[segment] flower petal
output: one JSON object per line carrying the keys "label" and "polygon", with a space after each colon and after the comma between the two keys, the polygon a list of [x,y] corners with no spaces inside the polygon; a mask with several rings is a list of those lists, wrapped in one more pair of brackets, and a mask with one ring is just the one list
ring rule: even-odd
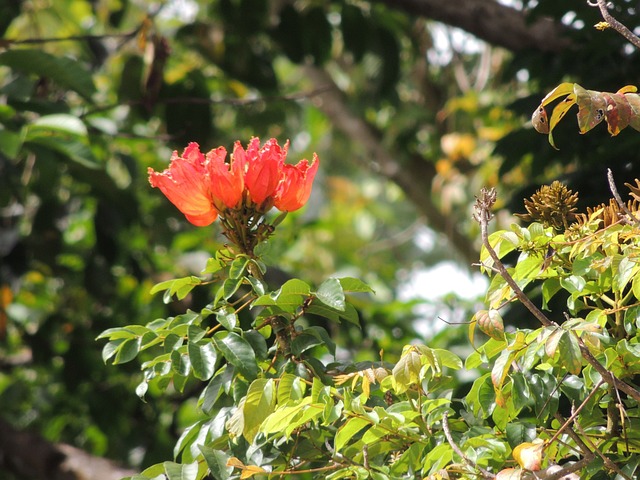
{"label": "flower petal", "polygon": [[[180,157],[174,150],[169,168],[160,173],[155,171],[151,168],[148,169],[150,185],[160,189],[171,202],[186,216],[188,220],[197,225],[207,225],[214,221],[217,215],[212,203],[211,196],[205,177],[204,162],[204,157],[200,151],[197,143],[190,143]],[[191,219],[195,219],[199,223],[194,223]]]}
{"label": "flower petal", "polygon": [[266,142],[264,146],[257,153],[254,149],[256,139],[259,146],[259,140],[255,137],[249,145],[246,156],[247,160],[246,165],[245,182],[252,201],[258,205],[262,205],[265,200],[274,195],[282,176],[282,169],[287,153],[289,143],[288,141],[282,149],[278,144],[276,139],[272,138]]}
{"label": "flower petal", "polygon": [[225,163],[226,151],[225,147],[219,147],[207,153],[206,158],[206,167],[208,174],[209,187],[215,202],[217,200],[229,208],[233,208],[237,207],[242,198],[244,187],[242,171],[242,163],[232,159],[231,164]]}
{"label": "flower petal", "polygon": [[274,200],[275,207],[282,211],[294,211],[302,207],[308,200],[312,189],[312,185],[319,165],[319,159],[314,152],[313,161],[310,165],[307,159],[302,160],[296,165],[283,165],[283,179],[278,187]]}

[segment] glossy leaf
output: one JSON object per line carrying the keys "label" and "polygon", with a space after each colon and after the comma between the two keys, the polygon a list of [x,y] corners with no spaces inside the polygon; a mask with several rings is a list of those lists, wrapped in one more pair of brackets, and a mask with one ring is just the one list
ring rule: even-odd
{"label": "glossy leaf", "polygon": [[202,341],[197,343],[192,341],[190,341],[188,345],[188,353],[195,377],[201,380],[209,380],[213,375],[215,371],[215,366],[217,358],[217,354],[212,342],[210,341]]}
{"label": "glossy leaf", "polygon": [[199,445],[199,448],[213,477],[220,480],[228,480],[233,472],[233,467],[227,465],[230,458],[226,452],[208,447],[204,445]]}
{"label": "glossy leaf", "polygon": [[248,379],[254,379],[258,373],[258,368],[255,353],[250,344],[243,338],[234,332],[230,332],[226,334],[216,334],[214,338],[216,347],[220,350],[223,355],[233,366],[237,368],[240,373]]}

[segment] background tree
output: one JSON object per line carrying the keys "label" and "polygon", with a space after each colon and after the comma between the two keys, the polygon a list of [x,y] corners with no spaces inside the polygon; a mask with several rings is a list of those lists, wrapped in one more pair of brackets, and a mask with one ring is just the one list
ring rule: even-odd
{"label": "background tree", "polygon": [[[553,150],[524,123],[546,92],[565,79],[604,92],[637,79],[637,54],[618,34],[593,30],[601,14],[586,3],[572,5],[572,12],[559,2],[525,2],[517,8],[490,1],[443,2],[438,0],[350,2],[226,1],[210,2],[179,1],[148,5],[131,2],[7,2],[2,8],[0,139],[0,329],[2,340],[0,395],[3,417],[20,430],[38,431],[51,442],[64,442],[138,466],[164,459],[192,412],[188,405],[171,415],[179,400],[160,396],[145,405],[133,395],[136,367],[105,369],[93,338],[106,328],[167,315],[170,308],[149,295],[150,287],[178,264],[185,275],[202,269],[203,250],[211,252],[224,240],[191,228],[174,208],[151,193],[146,177],[146,167],[164,168],[172,151],[196,140],[205,148],[256,135],[292,140],[292,152],[308,158],[316,150],[324,162],[314,199],[302,214],[288,218],[272,248],[284,262],[283,267],[312,282],[337,272],[349,272],[374,286],[377,302],[361,302],[364,330],[334,331],[357,356],[384,349],[391,360],[401,346],[415,336],[413,307],[394,302],[403,273],[448,257],[467,267],[479,257],[478,228],[471,220],[470,202],[481,185],[498,185],[501,199],[518,199],[552,178],[561,178],[582,193],[580,201],[592,206],[609,196],[603,173],[608,166],[619,179],[640,176],[629,153],[637,150],[638,136],[626,131],[612,142],[602,128],[586,136],[575,136],[575,124],[560,125],[555,136],[561,151]],[[634,26],[635,2],[618,1],[614,13],[625,24]],[[424,227],[435,233],[434,247],[424,250],[412,240]],[[454,342],[462,336],[450,329],[432,342]],[[182,306],[199,306],[203,300],[195,293]],[[28,476],[16,460],[5,468]]]}

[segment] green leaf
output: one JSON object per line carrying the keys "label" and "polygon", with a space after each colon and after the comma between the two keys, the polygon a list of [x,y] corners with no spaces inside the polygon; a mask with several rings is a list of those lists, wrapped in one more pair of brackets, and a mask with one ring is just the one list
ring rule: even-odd
{"label": "green leaf", "polygon": [[187,332],[187,337],[190,342],[194,343],[200,341],[205,335],[207,331],[196,325],[192,324],[188,325]]}
{"label": "green leaf", "polygon": [[188,351],[191,364],[195,377],[201,380],[207,380],[211,378],[215,371],[215,366],[217,358],[217,354],[211,339],[197,343],[193,342],[189,342],[188,347]]}
{"label": "green leaf", "polygon": [[583,294],[586,285],[586,281],[583,277],[573,275],[562,279],[560,281],[561,286],[570,293],[577,296]]}
{"label": "green leaf", "polygon": [[326,329],[322,327],[318,326],[312,326],[305,329],[303,333],[316,337],[329,351],[334,357],[336,353],[336,345],[330,337]]}
{"label": "green leaf", "polygon": [[140,350],[141,338],[133,338],[124,341],[118,348],[113,362],[114,365],[126,363],[134,359],[138,354]]}
{"label": "green leaf", "polygon": [[396,393],[403,393],[412,385],[419,382],[419,377],[422,366],[421,358],[418,352],[412,347],[406,348],[400,359],[394,367],[392,373],[394,380]]}
{"label": "green leaf", "polygon": [[40,49],[13,49],[0,53],[0,64],[21,72],[51,79],[61,87],[70,89],[75,91],[85,98],[89,100],[96,90],[91,74],[78,61],[65,57],[56,57]]}
{"label": "green leaf", "polygon": [[569,372],[576,375],[580,373],[582,366],[582,356],[577,338],[573,332],[564,332],[558,345],[560,356],[560,360]]}
{"label": "green leaf", "polygon": [[252,289],[256,295],[260,296],[264,295],[267,289],[267,288],[264,282],[252,276],[251,276],[247,278],[249,282],[251,285]]}
{"label": "green leaf", "polygon": [[[277,401],[278,405],[285,405],[290,402],[295,402],[300,400],[304,394],[304,385],[299,377],[290,373],[285,373],[280,379],[278,383],[277,394]],[[314,376],[314,387],[316,384],[316,379]],[[318,397],[314,397],[316,401]]]}
{"label": "green leaf", "polygon": [[217,450],[204,445],[199,445],[198,447],[202,453],[213,478],[217,480],[229,480],[233,471],[233,467],[227,465],[230,456],[222,450]]}
{"label": "green leaf", "polygon": [[[214,258],[209,258],[203,271],[201,272],[204,274],[214,274],[218,272],[225,267],[223,263],[220,259]],[[165,283],[167,282],[162,282]]]}
{"label": "green leaf", "polygon": [[346,293],[374,293],[374,290],[368,285],[361,280],[357,278],[349,277],[344,277],[338,279],[342,287],[342,290]]}
{"label": "green leaf", "polygon": [[295,337],[291,343],[291,352],[294,356],[299,357],[306,351],[314,347],[319,345],[323,345],[323,340],[313,335],[303,332]]}
{"label": "green leaf", "polygon": [[172,279],[158,283],[150,290],[150,294],[152,295],[164,290],[169,290],[171,296],[172,295],[177,294],[179,300],[183,299],[195,286],[200,285],[203,281],[199,278],[194,276],[185,277],[176,279]]}
{"label": "green leaf", "polygon": [[33,132],[41,129],[47,132],[54,131],[82,137],[86,137],[88,133],[87,127],[82,120],[75,116],[67,114],[52,114],[50,115],[45,115],[40,117],[30,124],[29,128],[31,132]]}
{"label": "green leaf", "polygon": [[38,146],[53,151],[72,162],[90,170],[99,170],[103,167],[98,161],[89,146],[83,142],[65,135],[55,135],[35,129],[29,129],[25,138],[25,144],[35,150]]}
{"label": "green leaf", "polygon": [[371,425],[371,421],[361,417],[352,417],[339,429],[335,437],[334,444],[335,451],[337,452],[341,451],[346,444],[360,431],[364,428]]}
{"label": "green leaf", "polygon": [[276,395],[273,379],[267,379],[261,378],[253,381],[248,389],[243,409],[244,421],[243,435],[248,442],[252,443],[261,426],[264,421],[273,411],[275,407]]}
{"label": "green leaf", "polygon": [[492,369],[491,376],[492,382],[495,388],[498,390],[502,388],[504,381],[510,369],[513,358],[513,352],[509,350],[504,350],[500,355],[495,361]]}
{"label": "green leaf", "polygon": [[205,414],[210,414],[217,401],[224,390],[225,384],[230,383],[234,368],[229,365],[224,365],[210,381],[200,396],[200,400],[202,403],[202,409]]}
{"label": "green leaf", "polygon": [[341,284],[337,278],[329,278],[320,285],[316,293],[316,297],[323,303],[339,311],[344,311],[346,307],[345,296]]}
{"label": "green leaf", "polygon": [[537,436],[536,425],[528,422],[516,422],[506,424],[506,436],[511,448],[515,448],[516,446],[526,442],[532,442]]}
{"label": "green leaf", "polygon": [[229,274],[229,278],[233,279],[237,279],[242,278],[248,264],[251,260],[245,256],[240,256],[235,258],[230,267]]}
{"label": "green leaf", "polygon": [[104,345],[102,352],[102,359],[105,364],[111,357],[112,357],[116,354],[120,346],[126,339],[118,339],[120,340],[111,341]]}
{"label": "green leaf", "polygon": [[244,277],[240,277],[238,278],[230,278],[226,279],[223,283],[222,289],[223,293],[222,296],[226,301],[230,298],[235,294],[242,284],[244,280]]}
{"label": "green leaf", "polygon": [[619,262],[619,263],[614,261],[614,267],[617,263],[617,267],[613,276],[612,283],[612,290],[615,292],[622,292],[625,288],[630,280],[637,274],[640,267],[637,262],[625,255]]}
{"label": "green leaf", "polygon": [[291,279],[284,283],[280,289],[279,289],[277,298],[282,295],[299,295],[306,296],[310,294],[310,286],[306,283],[298,279]]}
{"label": "green leaf", "polygon": [[285,429],[292,423],[297,416],[301,414],[302,410],[311,403],[311,397],[305,397],[296,405],[280,407],[280,406],[264,421],[260,430],[267,434],[274,433],[284,433]]}
{"label": "green leaf", "polygon": [[214,338],[216,346],[227,360],[244,376],[250,380],[254,379],[258,373],[258,368],[255,353],[250,344],[244,338],[233,332],[225,333],[220,331]]}
{"label": "green leaf", "polygon": [[238,319],[235,311],[232,307],[226,306],[222,306],[216,313],[216,319],[226,330],[231,331],[235,329],[237,324]]}
{"label": "green leaf", "polygon": [[560,280],[556,277],[552,277],[545,280],[542,284],[542,297],[543,301],[542,308],[544,309],[548,309],[548,303],[551,299],[557,292],[561,290]]}
{"label": "green leaf", "polygon": [[444,366],[457,370],[462,369],[463,365],[462,361],[457,355],[453,353],[448,350],[442,349],[432,349],[433,354],[437,357],[438,361]]}
{"label": "green leaf", "polygon": [[197,462],[186,464],[181,464],[173,462],[164,462],[163,464],[165,472],[169,480],[198,480],[198,464]]}
{"label": "green leaf", "polygon": [[171,359],[172,368],[174,372],[181,376],[185,377],[189,374],[191,367],[190,357],[187,353],[187,346],[183,346],[178,349],[172,350],[170,355]]}

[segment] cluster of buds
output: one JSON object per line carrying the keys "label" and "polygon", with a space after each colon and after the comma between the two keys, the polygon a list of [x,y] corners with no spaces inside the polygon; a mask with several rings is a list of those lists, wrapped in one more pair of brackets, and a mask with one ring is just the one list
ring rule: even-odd
{"label": "cluster of buds", "polygon": [[148,168],[150,185],[160,189],[171,202],[184,214],[188,221],[197,226],[207,226],[219,218],[226,236],[244,253],[250,254],[258,243],[266,239],[273,228],[264,222],[264,216],[273,206],[283,212],[295,211],[306,203],[310,195],[313,181],[320,162],[314,152],[312,164],[305,159],[295,165],[285,164],[289,142],[281,148],[275,139],[270,139],[261,148],[259,138],[253,137],[245,150],[238,140],[227,163],[227,150],[221,146],[203,155],[197,143],[190,143],[181,155],[174,151],[169,167],[160,173]]}

